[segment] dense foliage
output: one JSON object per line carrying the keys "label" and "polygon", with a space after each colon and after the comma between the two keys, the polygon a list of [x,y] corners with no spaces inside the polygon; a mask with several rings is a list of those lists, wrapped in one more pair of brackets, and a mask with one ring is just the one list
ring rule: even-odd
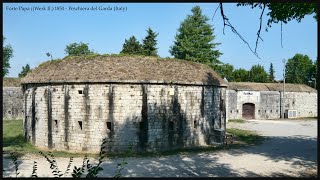
{"label": "dense foliage", "polygon": [[72,43],[66,46],[65,51],[65,52],[68,56],[72,56],[85,55],[92,54],[94,53],[93,50],[90,50],[88,44],[89,43],[85,43],[81,42],[79,43]]}
{"label": "dense foliage", "polygon": [[274,75],[275,71],[274,70],[273,65],[274,64],[270,63],[269,74],[269,80],[270,82],[274,82],[275,80],[275,76]]}
{"label": "dense foliage", "polygon": [[298,83],[310,85],[313,84],[308,81],[313,81],[311,82],[315,81],[310,78],[315,77],[315,70],[316,68],[314,64],[310,58],[307,55],[297,54],[295,56],[289,59],[288,60],[286,64],[286,82],[291,83]]}
{"label": "dense foliage", "polygon": [[142,50],[143,55],[148,56],[158,56],[157,51],[158,48],[156,47],[157,43],[156,37],[158,36],[158,33],[154,32],[151,28],[149,28],[145,31],[147,31],[147,36],[143,39]]}
{"label": "dense foliage", "polygon": [[7,38],[3,37],[3,66],[2,77],[6,76],[9,72],[10,65],[9,61],[13,56],[13,50],[11,46],[12,45],[5,45],[5,39]]}
{"label": "dense foliage", "polygon": [[269,82],[268,79],[268,74],[265,70],[264,67],[258,64],[259,65],[253,65],[249,72],[249,81],[252,82],[259,82],[264,83]]}
{"label": "dense foliage", "polygon": [[[269,18],[267,22],[267,29],[269,26],[270,28],[272,23],[280,23],[278,22],[286,23],[292,20],[297,20],[299,23],[306,15],[310,15],[314,14],[314,17],[317,21],[317,3],[305,3],[307,2],[294,3],[290,2],[290,3],[286,2],[282,3],[276,2],[271,2],[269,3],[265,3],[269,11],[267,14]],[[253,3],[238,3],[237,6],[251,6],[252,9],[257,7],[261,9],[263,5],[263,3],[262,2],[256,3],[251,2]]]}
{"label": "dense foliage", "polygon": [[213,33],[213,29],[211,25],[206,22],[210,19],[207,16],[203,15],[200,7],[196,6],[192,8],[192,14],[187,16],[185,20],[181,24],[175,37],[174,45],[170,47],[169,51],[175,58],[187,60],[201,63],[211,65],[215,65],[220,62],[218,59],[222,53],[214,49],[221,43],[214,43],[215,36]]}
{"label": "dense foliage", "polygon": [[27,75],[27,73],[31,71],[29,64],[25,64],[27,65],[22,67],[22,71],[20,72],[18,76],[21,77],[23,77]]}
{"label": "dense foliage", "polygon": [[132,36],[128,39],[129,40],[125,39],[125,43],[123,45],[122,51],[119,53],[126,54],[141,54],[142,52],[142,47],[138,40],[134,37],[136,36]]}

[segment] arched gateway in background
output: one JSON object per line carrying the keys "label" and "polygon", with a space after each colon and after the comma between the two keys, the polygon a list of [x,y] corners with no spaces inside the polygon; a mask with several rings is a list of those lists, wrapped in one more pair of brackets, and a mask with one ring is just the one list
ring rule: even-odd
{"label": "arched gateway in background", "polygon": [[97,55],[98,56],[69,57],[59,60],[49,61],[38,66],[22,80],[25,107],[24,130],[26,139],[38,147],[58,150],[99,152],[103,137],[108,139],[108,151],[126,151],[130,142],[136,151],[159,151],[182,147],[191,147],[224,142],[225,128],[225,94],[226,85],[219,75],[210,68],[204,65],[187,61],[146,57],[111,56]]}

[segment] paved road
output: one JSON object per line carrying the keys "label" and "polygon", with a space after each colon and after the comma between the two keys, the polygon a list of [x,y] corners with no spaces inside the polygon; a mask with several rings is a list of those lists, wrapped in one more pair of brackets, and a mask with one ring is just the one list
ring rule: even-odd
{"label": "paved road", "polygon": [[[122,175],[128,177],[193,177],[200,176],[223,177],[248,177],[271,176],[300,176],[303,171],[307,170],[317,171],[317,120],[294,120],[290,121],[268,120],[251,120],[244,123],[228,123],[227,128],[231,127],[256,131],[267,138],[261,145],[238,149],[234,149],[226,151],[198,153],[192,153],[181,155],[174,155],[162,157],[128,158],[127,160],[128,164],[123,171]],[[33,155],[26,155],[22,160],[22,164],[20,170],[20,176],[30,176],[32,171],[33,160],[38,161],[38,176],[52,176],[47,162],[41,157],[36,157]],[[121,161],[121,159],[108,159],[103,163],[104,172],[99,176],[113,176],[115,171],[116,163]],[[12,170],[3,172],[5,176],[13,176],[14,169],[10,160],[4,158],[3,164],[6,171],[10,167]],[[64,158],[57,158],[58,166],[63,170],[67,168],[68,159]],[[81,166],[82,162],[82,158],[75,158],[73,165]]]}

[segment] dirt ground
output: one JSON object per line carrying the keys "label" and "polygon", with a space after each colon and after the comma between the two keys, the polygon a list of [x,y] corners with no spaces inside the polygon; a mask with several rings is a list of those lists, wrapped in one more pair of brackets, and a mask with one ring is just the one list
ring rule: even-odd
{"label": "dirt ground", "polygon": [[[129,177],[232,177],[276,177],[291,176],[295,177],[300,176],[317,176],[317,120],[249,120],[244,123],[228,123],[227,128],[236,128],[256,131],[267,138],[262,144],[238,149],[210,152],[180,154],[161,157],[141,157],[127,158],[128,163],[122,172],[122,176]],[[31,177],[32,171],[33,161],[38,161],[38,176],[45,177],[52,177],[48,162],[42,157],[34,155],[26,155],[20,160],[21,164],[19,170],[20,173],[18,177]],[[107,159],[103,164],[104,171],[98,175],[101,177],[112,177],[116,170],[116,164],[122,160],[122,158],[116,158],[114,159]],[[3,157],[4,176],[14,177],[14,167],[10,159]],[[57,158],[58,167],[65,172],[69,158]],[[76,158],[72,164],[78,167],[82,165],[82,158]],[[70,172],[67,176],[71,176]]]}

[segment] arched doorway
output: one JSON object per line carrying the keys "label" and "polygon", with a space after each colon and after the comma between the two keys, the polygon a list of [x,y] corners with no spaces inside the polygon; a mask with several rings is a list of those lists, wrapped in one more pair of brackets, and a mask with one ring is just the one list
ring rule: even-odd
{"label": "arched doorway", "polygon": [[245,103],[244,105],[243,103],[242,110],[242,117],[245,119],[254,119],[255,117],[255,104],[251,103]]}

